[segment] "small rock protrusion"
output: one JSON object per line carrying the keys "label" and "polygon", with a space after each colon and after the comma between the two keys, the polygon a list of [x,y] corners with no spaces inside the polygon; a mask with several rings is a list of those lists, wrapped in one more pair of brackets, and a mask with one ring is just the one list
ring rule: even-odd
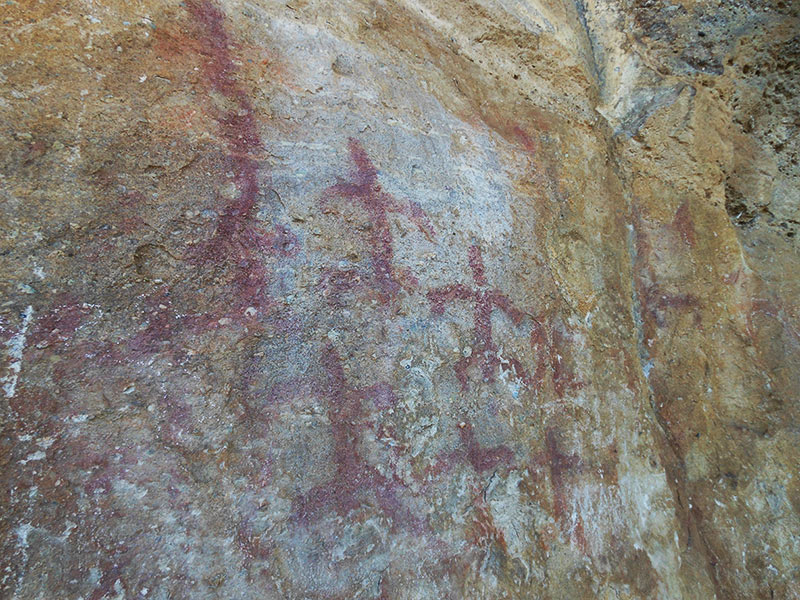
{"label": "small rock protrusion", "polygon": [[353,74],[354,70],[352,60],[348,57],[344,55],[338,55],[332,64],[332,68],[334,72],[340,75],[349,76]]}

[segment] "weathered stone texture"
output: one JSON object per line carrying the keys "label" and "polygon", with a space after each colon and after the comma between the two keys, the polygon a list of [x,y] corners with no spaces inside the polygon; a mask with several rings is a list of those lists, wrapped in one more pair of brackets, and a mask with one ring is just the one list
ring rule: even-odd
{"label": "weathered stone texture", "polygon": [[292,598],[800,599],[800,254],[799,107],[800,17],[794,2],[757,0],[317,0],[53,1],[17,0],[0,8],[0,597],[81,599]]}

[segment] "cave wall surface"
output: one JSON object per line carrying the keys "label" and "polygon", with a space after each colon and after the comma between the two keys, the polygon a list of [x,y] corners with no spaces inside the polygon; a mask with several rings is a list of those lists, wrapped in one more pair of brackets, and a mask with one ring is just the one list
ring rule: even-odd
{"label": "cave wall surface", "polygon": [[15,0],[0,9],[0,597],[12,599],[461,599],[800,599],[800,171],[798,167],[800,20],[795,2],[756,0],[221,0]]}

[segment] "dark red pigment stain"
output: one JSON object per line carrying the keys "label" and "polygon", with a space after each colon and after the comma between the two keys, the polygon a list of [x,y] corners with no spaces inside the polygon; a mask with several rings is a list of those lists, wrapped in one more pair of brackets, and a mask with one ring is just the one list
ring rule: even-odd
{"label": "dark red pigment stain", "polygon": [[182,453],[191,449],[192,444],[183,438],[191,439],[191,433],[194,423],[192,407],[180,399],[171,397],[164,393],[157,403],[163,416],[155,434],[161,443]]}
{"label": "dark red pigment stain", "polygon": [[[234,45],[225,31],[223,12],[211,2],[192,0],[184,4],[195,25],[193,37],[188,40],[188,48],[201,57],[203,80],[207,89],[226,99],[229,110],[211,109],[227,152],[219,167],[220,172],[231,173],[236,192],[230,201],[217,198],[222,205],[215,231],[210,238],[189,248],[182,257],[199,270],[193,276],[198,281],[213,278],[215,305],[199,314],[183,313],[175,310],[170,298],[182,289],[194,296],[195,289],[185,290],[184,284],[156,289],[145,301],[145,327],[129,339],[117,342],[93,340],[82,345],[77,356],[90,355],[106,367],[167,350],[176,336],[213,330],[227,324],[221,317],[229,317],[229,321],[259,327],[256,315],[267,310],[275,318],[275,304],[270,297],[267,288],[271,281],[271,271],[264,262],[270,257],[283,258],[295,255],[299,249],[297,239],[288,227],[277,223],[269,232],[255,226],[253,217],[259,195],[259,164],[256,157],[263,149],[259,138],[255,111],[245,91],[237,82],[235,65],[230,50]],[[38,343],[44,345],[57,341],[79,316],[79,308],[57,305],[35,335]],[[122,207],[140,206],[145,200],[141,192],[124,190]],[[115,185],[116,177],[102,169],[95,177],[105,186]],[[137,229],[143,222],[138,215],[133,215],[129,230]],[[44,330],[47,326],[53,331],[48,337]]]}
{"label": "dark red pigment stain", "polygon": [[361,389],[353,389],[347,383],[340,357],[334,348],[329,345],[323,351],[322,362],[327,374],[323,389],[329,403],[328,417],[332,427],[335,472],[330,480],[313,488],[294,502],[296,520],[305,524],[316,522],[330,512],[343,516],[356,509],[368,500],[367,495],[373,494],[382,511],[392,519],[392,528],[402,525],[422,533],[425,522],[403,506],[401,499],[403,488],[401,483],[382,474],[361,456],[358,449],[360,431],[366,428],[364,402],[369,400],[379,409],[391,407],[397,402],[394,393],[388,384],[382,383]]}
{"label": "dark red pigment stain", "polygon": [[537,360],[537,364],[536,369],[532,378],[532,385],[537,392],[543,387],[544,383],[548,362],[545,358],[551,356],[550,347],[550,342],[545,328],[538,320],[534,319],[533,322],[530,337],[530,343],[534,356]]}
{"label": "dark red pigment stain", "polygon": [[388,579],[383,576],[380,582],[379,589],[380,593],[379,600],[390,600],[392,597],[389,586]]}
{"label": "dark red pigment stain", "polygon": [[115,451],[120,457],[118,462],[114,461],[107,449],[100,448],[93,442],[82,440],[82,443],[76,443],[74,448],[82,450],[80,454],[76,454],[72,459],[73,465],[89,473],[83,488],[86,495],[92,498],[98,494],[107,494],[112,490],[113,481],[124,477],[125,470],[136,464],[138,457],[134,457],[128,448],[122,448]]}
{"label": "dark red pigment stain", "polygon": [[554,324],[548,329],[539,321],[534,318],[530,338],[530,342],[534,355],[540,357],[537,363],[537,367],[532,380],[535,389],[539,390],[544,383],[546,370],[549,365],[552,374],[553,388],[557,398],[564,398],[567,393],[584,387],[584,383],[579,381],[568,365],[564,354],[567,343],[566,337],[559,327]]}
{"label": "dark red pigment stain", "polygon": [[139,357],[156,353],[162,349],[162,344],[170,341],[177,322],[172,309],[168,291],[162,290],[148,298],[145,303],[149,310],[147,326],[128,341],[127,347],[134,357]]}
{"label": "dark red pigment stain", "polygon": [[516,468],[514,461],[515,456],[513,451],[504,444],[500,444],[496,446],[482,446],[476,437],[473,425],[467,422],[461,422],[458,426],[459,430],[460,446],[451,451],[440,453],[435,463],[425,468],[422,477],[418,480],[424,487],[431,477],[438,478],[449,473],[459,464],[467,463],[480,475],[504,467],[512,470]]}
{"label": "dark red pigment stain", "polygon": [[[190,249],[185,256],[190,263],[229,282],[224,291],[218,283],[214,292],[230,292],[220,309],[241,316],[244,308],[270,304],[265,289],[269,279],[266,268],[258,261],[258,252],[274,256],[289,256],[296,251],[296,240],[287,228],[278,226],[266,233],[256,230],[251,223],[258,193],[257,162],[253,156],[260,147],[253,110],[244,93],[236,86],[220,11],[208,3],[192,2],[188,8],[203,31],[197,36],[203,40],[204,74],[212,90],[225,97],[234,108],[217,119],[221,136],[228,151],[220,171],[231,171],[236,189],[234,198],[224,206],[212,239]],[[159,288],[145,300],[144,328],[125,340],[90,340],[77,344],[68,344],[89,315],[89,306],[67,298],[57,299],[52,309],[38,318],[30,338],[37,343],[27,350],[39,358],[58,344],[58,360],[53,367],[53,381],[66,380],[65,391],[79,384],[94,387],[109,382],[109,375],[101,381],[90,379],[95,370],[126,364],[137,358],[162,352],[179,335],[218,327],[221,315],[185,316],[174,309],[169,288]],[[90,521],[75,534],[108,530],[119,516],[108,500],[115,481],[140,471],[144,452],[115,448],[104,424],[86,427],[87,435],[97,436],[96,442],[70,441],[69,451],[58,452],[61,436],[49,452],[66,467],[61,472],[80,474],[88,470],[88,475],[72,485],[84,497],[102,509],[102,519]],[[190,430],[193,418],[190,405],[167,398],[159,404],[164,414],[157,441],[190,457],[191,448],[182,433]],[[122,577],[133,554],[120,555],[106,547],[97,549],[105,558],[100,563],[102,574],[90,597],[97,600],[118,594],[115,586],[122,585],[122,594],[132,593]],[[262,557],[264,550],[253,536],[247,521],[242,520],[236,540],[246,560]],[[59,408],[54,399],[50,404],[37,403],[37,420],[46,426]],[[186,474],[166,472],[164,476],[179,483]],[[81,465],[64,463],[68,460],[79,461]],[[58,462],[53,462],[53,471],[58,472]],[[119,460],[110,458],[114,454],[123,455]]]}
{"label": "dark red pigment stain", "polygon": [[[181,314],[177,313],[174,307],[169,289],[165,287],[157,291],[145,300],[147,326],[125,342],[126,354],[127,358],[137,359],[164,351],[171,343],[175,334],[182,332],[212,329],[219,326],[218,317],[213,315]],[[122,355],[115,352],[109,358],[118,363]]]}
{"label": "dark red pigment stain", "polygon": [[30,337],[30,344],[42,348],[64,343],[71,339],[91,311],[89,305],[76,301],[71,295],[65,294],[57,299],[53,306],[48,312],[37,319],[35,327]]}
{"label": "dark red pigment stain", "polygon": [[37,140],[28,144],[22,158],[22,164],[26,166],[36,161],[44,155],[48,149],[48,146],[45,142]]}
{"label": "dark red pigment stain", "polygon": [[695,248],[697,244],[695,229],[687,201],[684,201],[680,206],[676,212],[671,226],[680,234],[684,242],[691,248]]}
{"label": "dark red pigment stain", "polygon": [[573,454],[568,455],[563,452],[560,447],[558,431],[551,427],[545,431],[545,454],[534,458],[534,463],[549,467],[551,485],[553,490],[553,507],[555,519],[560,524],[563,534],[576,542],[583,552],[587,553],[587,543],[585,538],[582,520],[579,514],[575,523],[571,523],[571,517],[566,494],[569,478],[574,475],[580,473],[584,470],[584,465],[579,456]]}
{"label": "dark red pigment stain", "polygon": [[[664,292],[662,288],[658,283],[645,286],[640,286],[642,291],[640,299],[648,317],[647,324],[654,324],[659,328],[665,327],[667,311],[671,309],[678,309],[680,313],[690,309],[694,316],[694,323],[696,327],[702,327],[702,316],[700,312],[701,305],[698,299],[692,294],[676,294]],[[656,335],[649,327],[646,339],[652,339]]]}
{"label": "dark red pigment stain", "polygon": [[393,213],[405,215],[431,242],[435,236],[435,231],[421,207],[412,201],[402,205],[391,195],[383,191],[378,179],[378,172],[363,147],[357,140],[350,138],[348,144],[350,156],[356,167],[349,182],[341,182],[327,189],[323,197],[323,207],[327,206],[333,198],[344,198],[360,206],[368,215],[371,225],[368,242],[371,250],[371,274],[362,274],[355,270],[331,270],[325,274],[322,284],[324,292],[334,304],[339,294],[363,284],[372,284],[377,288],[382,302],[387,303],[395,298],[402,287],[412,287],[418,283],[412,275],[394,268],[393,263],[394,254],[392,234],[388,214]]}
{"label": "dark red pigment stain", "polygon": [[[266,440],[271,434],[271,429],[276,412],[283,405],[299,399],[313,398],[318,390],[317,382],[310,378],[305,378],[290,374],[280,381],[264,382],[264,374],[274,374],[276,369],[270,355],[252,357],[240,372],[234,387],[235,393],[231,395],[236,404],[237,419],[241,426],[242,435],[249,440]],[[261,472],[257,485],[262,487],[269,482],[272,471],[271,458],[259,459],[259,465],[254,465],[253,470]]]}
{"label": "dark red pigment stain", "polygon": [[185,6],[200,29],[203,45],[199,51],[204,59],[202,72],[211,90],[226,98],[234,106],[231,110],[216,117],[221,136],[228,148],[228,170],[232,171],[237,195],[225,205],[220,215],[216,230],[211,239],[190,250],[189,261],[203,265],[226,263],[236,268],[232,283],[235,293],[231,300],[238,314],[248,307],[264,307],[272,304],[267,292],[268,276],[267,269],[258,259],[255,250],[274,255],[289,256],[297,252],[297,239],[287,227],[277,224],[271,232],[258,231],[252,222],[259,192],[257,154],[263,149],[259,137],[254,109],[245,91],[238,84],[235,77],[235,66],[229,51],[231,42],[224,28],[224,15],[220,9],[210,2],[189,1]]}
{"label": "dark red pigment stain", "polygon": [[464,424],[459,426],[459,433],[462,445],[462,449],[457,452],[455,456],[460,455],[466,459],[479,474],[496,468],[502,464],[508,465],[512,464],[514,457],[513,453],[506,445],[499,445],[495,447],[485,447],[481,446],[475,437],[475,433],[471,424]]}
{"label": "dark red pigment stain", "polygon": [[127,585],[124,581],[122,576],[125,569],[131,561],[132,557],[123,555],[114,560],[103,560],[100,565],[102,574],[94,590],[87,600],[101,600],[108,597],[117,596],[117,591],[115,587],[118,581],[124,598],[126,596],[131,593]]}
{"label": "dark red pigment stain", "polygon": [[14,430],[18,435],[31,434],[41,436],[57,434],[61,425],[57,420],[57,414],[61,406],[60,398],[53,394],[32,386],[20,386],[16,394],[7,400],[12,413],[5,421],[5,426],[10,430]]}
{"label": "dark red pigment stain", "polygon": [[[549,189],[555,193],[556,197],[561,196],[556,191],[558,187],[558,178],[553,164],[546,161],[542,154],[540,142],[528,134],[523,128],[518,125],[513,125],[510,130],[509,141],[523,148],[525,152],[529,155],[529,159],[537,168],[533,170],[532,175],[533,181],[539,185]],[[538,131],[546,131],[549,127],[545,119],[536,119]],[[539,172],[540,167],[544,169],[544,172]]]}
{"label": "dark red pigment stain", "polygon": [[[91,175],[92,181],[107,193],[112,189],[118,199],[113,208],[113,213],[116,227],[124,234],[131,234],[147,226],[147,223],[140,213],[142,207],[147,205],[147,200],[144,194],[137,190],[129,190],[120,178],[117,173],[106,167],[102,167]],[[96,254],[100,255],[100,250],[96,250]]]}
{"label": "dark red pigment stain", "polygon": [[[118,342],[91,342],[78,349],[107,366],[165,351],[178,335],[214,330],[226,323],[221,317],[258,327],[256,316],[260,310],[275,308],[267,289],[271,274],[264,260],[268,257],[286,258],[298,252],[297,239],[287,227],[277,223],[270,231],[259,230],[252,222],[259,192],[257,154],[262,150],[254,109],[245,92],[237,83],[234,62],[229,50],[233,46],[224,28],[224,13],[210,2],[190,1],[185,5],[198,29],[194,35],[199,43],[189,46],[202,57],[202,74],[208,89],[225,98],[231,108],[226,112],[217,111],[215,118],[227,150],[219,171],[231,172],[236,191],[234,197],[226,203],[218,198],[223,205],[216,228],[210,239],[189,248],[183,258],[200,269],[195,278],[214,277],[213,287],[221,299],[217,306],[200,314],[182,313],[174,309],[172,297],[181,287],[161,287],[145,299],[145,327],[129,339]],[[126,191],[124,204],[141,204],[144,198],[140,192]],[[97,176],[106,184],[113,183],[114,178],[105,172]],[[63,309],[53,319],[66,317]],[[54,322],[54,329],[65,330]]]}
{"label": "dark red pigment stain", "polygon": [[249,571],[251,565],[254,560],[265,560],[270,557],[271,551],[268,544],[263,544],[261,536],[254,533],[252,525],[249,520],[245,519],[237,526],[236,542],[244,558],[244,568]]}
{"label": "dark red pigment stain", "polygon": [[[745,331],[755,347],[759,345],[757,335],[758,329],[753,322],[759,315],[769,317],[778,321],[792,344],[796,347],[800,346],[800,333],[792,324],[791,312],[787,311],[785,307],[774,299],[758,298],[753,297],[740,308],[745,316]],[[723,282],[728,285],[737,285],[741,279],[746,277],[742,268],[738,268],[734,272],[722,276]],[[765,365],[762,370],[769,371]]]}
{"label": "dark red pigment stain", "polygon": [[503,531],[497,525],[495,521],[488,502],[486,500],[484,489],[475,490],[472,504],[473,518],[471,525],[466,532],[469,540],[476,548],[485,550],[495,545],[504,553],[507,553],[507,543]]}
{"label": "dark red pigment stain", "polygon": [[630,352],[627,351],[623,348],[619,348],[615,354],[619,357],[626,377],[626,384],[628,390],[635,393],[639,389],[641,370],[638,360],[634,360]]}
{"label": "dark red pigment stain", "polygon": [[578,380],[576,376],[569,367],[565,359],[564,350],[567,344],[565,336],[560,329],[553,327],[551,333],[550,360],[553,376],[553,380],[554,390],[558,398],[563,398],[567,392],[581,389],[585,384]]}
{"label": "dark red pigment stain", "polygon": [[531,380],[519,360],[511,358],[504,362],[500,359],[497,346],[493,343],[491,316],[493,310],[498,309],[507,314],[515,325],[519,325],[524,316],[523,312],[515,308],[507,296],[496,289],[488,288],[481,251],[477,245],[471,245],[469,251],[469,263],[476,288],[472,289],[462,284],[452,284],[431,290],[427,294],[433,314],[443,315],[445,305],[456,300],[472,301],[474,305],[474,326],[475,346],[470,356],[462,357],[455,366],[456,375],[464,392],[468,391],[468,369],[476,363],[480,364],[484,382],[494,382],[494,372],[498,366],[506,371],[513,369],[514,374],[527,383]]}
{"label": "dark red pigment stain", "polygon": [[[232,274],[233,284],[223,291],[232,293],[223,302],[221,311],[229,311],[241,318],[245,308],[262,306],[270,302],[265,290],[268,280],[267,270],[258,260],[256,249],[277,257],[292,255],[296,250],[296,240],[287,228],[279,226],[266,233],[258,231],[250,224],[258,192],[257,163],[252,155],[260,148],[253,109],[245,94],[235,83],[232,59],[228,53],[229,41],[222,26],[223,14],[210,3],[191,2],[188,9],[203,30],[197,35],[205,44],[201,53],[204,58],[203,72],[210,88],[226,98],[235,107],[231,113],[221,114],[217,120],[228,151],[224,170],[233,172],[237,195],[224,207],[213,239],[190,249],[187,259],[200,267],[212,266],[216,274]],[[32,347],[27,350],[35,355],[34,361],[58,345],[59,359],[53,366],[53,381],[69,381],[65,389],[77,382],[92,386],[87,365],[102,369],[130,364],[132,360],[164,352],[178,336],[220,328],[220,309],[201,315],[181,314],[174,305],[170,288],[165,286],[156,290],[145,299],[144,327],[132,336],[121,340],[90,339],[79,344],[68,344],[90,312],[90,306],[66,297],[57,299],[52,309],[39,318],[31,335]],[[160,431],[160,441],[172,449],[187,450],[180,434],[190,428],[192,416],[190,407],[175,400],[165,405],[165,421]],[[87,484],[87,495],[107,491],[116,472],[109,466]],[[139,192],[129,192],[125,196],[130,203],[139,203],[144,199]],[[244,318],[254,321],[251,310]],[[278,330],[286,321],[273,323]]]}
{"label": "dark red pigment stain", "polygon": [[[99,477],[92,475],[81,496],[78,514],[83,513],[87,521],[76,530],[70,541],[88,552],[91,556],[88,565],[98,565],[101,575],[89,597],[99,600],[113,597],[130,596],[131,589],[152,586],[154,582],[149,573],[132,573],[131,568],[133,562],[143,556],[152,557],[158,555],[160,538],[139,529],[128,533],[113,533],[109,528],[120,519],[131,516],[128,507],[121,507],[107,496],[113,486],[113,481],[130,480],[143,458],[143,448],[127,446],[115,448],[112,454],[106,445],[92,442],[79,438],[69,442],[62,452],[53,453],[58,463],[52,467],[63,476],[64,472],[79,473],[83,470],[91,472],[100,469]],[[110,468],[111,454],[122,455],[121,463]],[[188,512],[188,503],[170,504],[170,508]],[[167,471],[158,474],[170,476],[171,481],[180,482],[173,472]],[[142,479],[132,479],[138,484],[152,483]],[[170,495],[178,493],[174,486],[169,485]],[[87,510],[86,501],[96,510]],[[85,451],[86,457],[80,454],[80,450]]]}

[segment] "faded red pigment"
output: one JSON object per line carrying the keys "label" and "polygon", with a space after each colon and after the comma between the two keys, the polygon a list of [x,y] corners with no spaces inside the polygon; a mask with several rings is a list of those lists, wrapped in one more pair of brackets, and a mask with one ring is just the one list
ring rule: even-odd
{"label": "faded red pigment", "polygon": [[250,566],[254,560],[265,560],[270,557],[271,551],[269,545],[262,542],[262,537],[254,533],[252,525],[248,519],[242,520],[237,528],[236,537],[236,543],[240,550],[243,556],[243,568],[249,571]]}
{"label": "faded red pigment", "polygon": [[439,454],[435,463],[427,467],[420,478],[420,482],[424,485],[426,480],[432,477],[439,477],[450,472],[460,464],[467,462],[479,475],[502,468],[512,470],[516,468],[514,461],[515,457],[514,452],[503,443],[496,446],[482,446],[475,435],[474,428],[471,423],[463,422],[458,425],[460,446],[454,450]]}
{"label": "faded red pigment", "polygon": [[588,552],[582,520],[578,513],[576,522],[571,523],[569,505],[566,491],[569,486],[569,479],[585,470],[584,463],[578,455],[572,454],[566,454],[561,450],[558,431],[552,427],[548,427],[545,433],[545,453],[534,458],[534,464],[546,466],[549,471],[553,497],[553,509],[555,518],[566,537],[574,540],[584,553]]}
{"label": "faded red pigment", "polygon": [[485,551],[494,544],[498,545],[500,550],[506,554],[508,548],[503,531],[497,526],[489,504],[486,500],[485,495],[485,490],[480,489],[474,491],[472,506],[473,512],[473,520],[471,526],[468,530],[468,535],[471,542],[477,548]]}
{"label": "faded red pigment", "polygon": [[353,389],[348,385],[340,357],[334,348],[328,344],[322,354],[321,361],[326,371],[327,379],[324,384],[324,392],[329,404],[328,416],[333,432],[335,473],[329,481],[315,487],[294,502],[297,521],[306,524],[314,523],[331,511],[343,517],[361,505],[365,493],[373,492],[379,506],[387,516],[392,518],[393,526],[404,525],[419,533],[423,530],[425,523],[404,507],[401,498],[403,487],[401,483],[382,474],[362,457],[358,450],[360,432],[368,426],[364,422],[366,415],[363,404],[370,399],[376,407],[391,407],[397,402],[394,393],[388,384],[381,383],[362,389]]}
{"label": "faded red pigment", "polygon": [[547,330],[540,321],[533,319],[533,323],[530,338],[530,345],[535,356],[540,356],[532,381],[534,388],[539,391],[544,383],[545,373],[549,364],[551,370],[554,392],[559,399],[564,398],[567,392],[574,391],[584,387],[584,383],[578,380],[564,359],[564,349],[567,343],[566,337],[559,328],[554,325]]}
{"label": "faded red pigment", "polygon": [[695,232],[694,223],[689,208],[688,201],[684,201],[677,210],[672,223],[672,227],[679,233],[686,245],[691,248],[695,248],[697,244],[697,237]]}
{"label": "faded red pigment", "polygon": [[463,450],[459,453],[472,465],[476,472],[481,473],[492,470],[501,465],[508,466],[512,464],[514,457],[513,453],[506,445],[501,445],[494,447],[484,447],[480,445],[475,436],[473,428],[471,424],[464,424],[459,430]]}
{"label": "faded red pigment", "polygon": [[519,325],[525,314],[515,307],[508,297],[497,289],[489,288],[485,275],[485,269],[480,248],[476,245],[472,245],[467,253],[474,283],[477,287],[472,289],[462,284],[452,284],[431,290],[427,294],[433,314],[439,315],[443,314],[445,305],[456,300],[472,301],[474,305],[474,333],[475,345],[471,355],[460,358],[455,367],[456,375],[464,392],[468,391],[468,369],[476,363],[480,363],[483,380],[489,382],[494,381],[494,374],[497,366],[506,371],[513,369],[514,374],[524,382],[529,384],[530,378],[520,362],[513,358],[501,362],[498,348],[493,341],[491,316],[494,309],[498,309],[507,314],[515,325]]}
{"label": "faded red pigment", "polygon": [[[693,311],[695,326],[701,326],[701,314],[702,304],[694,295],[689,293],[675,294],[664,291],[662,285],[655,283],[659,280],[648,260],[654,252],[645,228],[645,221],[637,208],[633,209],[633,224],[634,244],[636,252],[634,262],[636,277],[636,286],[644,321],[644,338],[645,344],[657,337],[656,329],[665,327],[668,310],[677,309],[678,313]],[[684,213],[676,215],[677,228],[689,245],[691,238],[686,239],[693,230],[689,228],[688,207],[684,204]]]}
{"label": "faded red pigment", "polygon": [[145,300],[145,304],[148,310],[147,317],[147,326],[131,338],[125,342],[126,357],[136,359],[151,355],[164,350],[173,339],[174,334],[186,331],[194,331],[211,328],[218,322],[213,315],[190,315],[176,314],[168,287],[164,287]]}

